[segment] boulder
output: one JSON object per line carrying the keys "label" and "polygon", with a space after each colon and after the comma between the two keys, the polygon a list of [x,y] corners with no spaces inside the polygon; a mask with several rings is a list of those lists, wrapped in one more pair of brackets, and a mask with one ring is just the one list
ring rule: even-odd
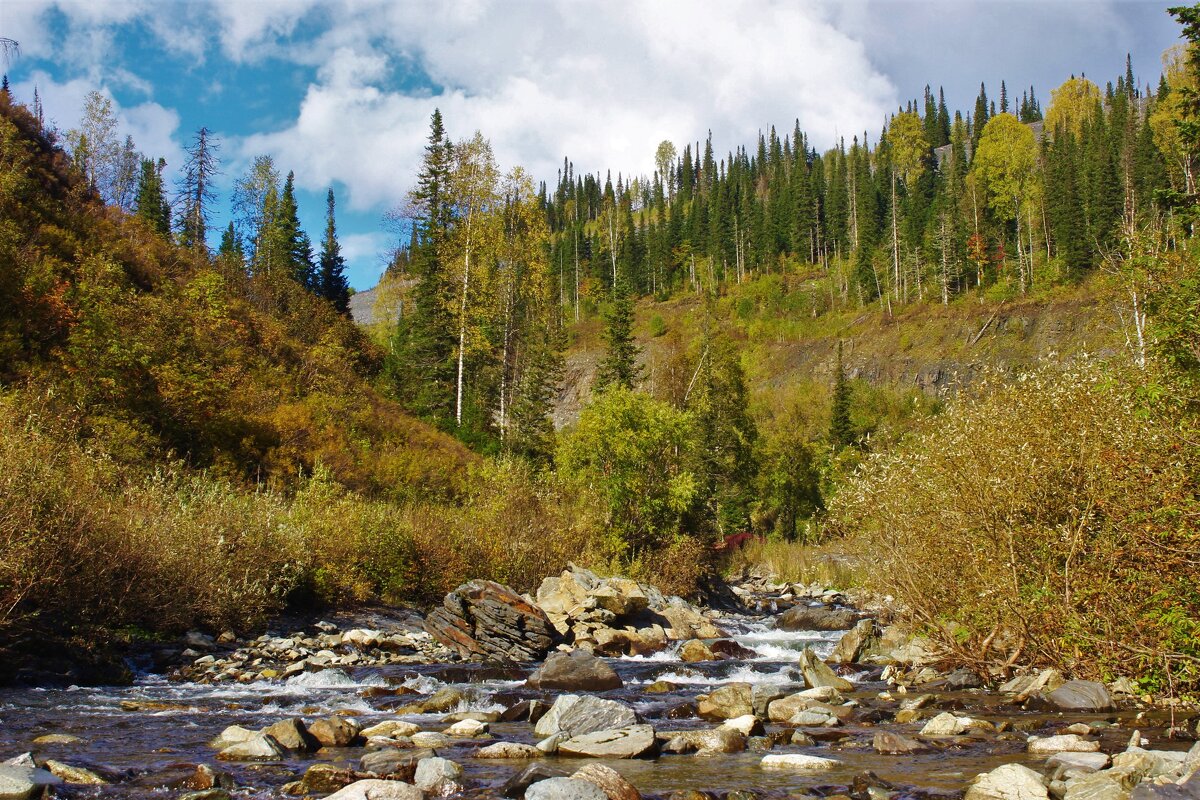
{"label": "boulder", "polygon": [[67,734],[47,734],[38,737],[33,740],[33,744],[45,746],[48,745],[71,745],[83,742],[82,738]]}
{"label": "boulder", "polygon": [[857,663],[864,653],[878,638],[876,624],[873,619],[862,619],[843,635],[831,654],[830,661],[837,664]]}
{"label": "boulder", "polygon": [[413,744],[419,747],[434,749],[448,746],[451,741],[449,737],[441,733],[423,731],[413,734],[410,738]]}
{"label": "boulder", "polygon": [[209,746],[214,749],[221,750],[235,744],[247,741],[259,735],[259,732],[236,725],[227,727],[216,737],[209,742]]}
{"label": "boulder", "polygon": [[352,721],[340,716],[331,716],[316,721],[308,727],[308,733],[323,747],[348,747],[359,737],[360,727]]}
{"label": "boulder", "polygon": [[230,745],[222,749],[217,755],[217,759],[232,761],[270,761],[281,760],[284,756],[284,751],[272,737],[262,733],[256,733],[251,738]]}
{"label": "boulder", "polygon": [[735,682],[726,684],[706,695],[700,695],[697,699],[697,713],[701,718],[713,720],[724,720],[754,714],[752,685],[748,683]]}
{"label": "boulder", "polygon": [[458,779],[462,777],[463,771],[461,766],[448,759],[434,756],[421,759],[416,766],[413,782],[420,789],[440,795],[446,795],[459,791]]}
{"label": "boulder", "polygon": [[1027,746],[1028,752],[1035,754],[1050,754],[1064,752],[1097,752],[1100,748],[1099,742],[1087,740],[1076,734],[1061,734],[1045,737],[1031,737],[1028,741]]}
{"label": "boulder", "polygon": [[1052,775],[1058,775],[1063,772],[1072,771],[1079,773],[1092,773],[1105,768],[1109,762],[1109,758],[1106,754],[1098,752],[1060,752],[1050,756],[1046,762],[1046,766]]}
{"label": "boulder", "polygon": [[716,639],[725,637],[725,632],[715,625],[697,609],[681,600],[676,598],[660,607],[654,608],[655,612],[667,620],[669,627],[669,637],[677,640],[698,639]]}
{"label": "boulder", "polygon": [[851,691],[855,688],[851,682],[838,676],[822,661],[818,657],[812,649],[807,648],[800,654],[800,668],[808,688],[831,688],[841,691]]}
{"label": "boulder", "polygon": [[480,657],[510,661],[533,661],[543,659],[555,644],[557,634],[545,612],[509,588],[493,581],[477,580],[464,584],[447,594],[441,606],[435,609],[426,617],[425,628],[435,640],[457,652],[463,658]]}
{"label": "boulder", "polygon": [[774,625],[777,629],[789,631],[831,631],[848,630],[854,627],[857,621],[857,615],[851,609],[840,609],[826,605],[811,606],[797,605],[779,615],[775,620]]}
{"label": "boulder", "polygon": [[680,660],[686,663],[692,663],[716,660],[716,656],[710,647],[702,641],[696,639],[692,639],[684,643],[681,647],[679,653]]}
{"label": "boulder", "polygon": [[420,788],[404,782],[398,781],[371,779],[357,781],[328,796],[325,800],[424,800],[425,794]]}
{"label": "boulder", "polygon": [[45,770],[34,767],[16,765],[7,763],[0,765],[0,800],[25,800],[42,794],[47,786],[59,785],[63,782],[60,778]]}
{"label": "boulder", "polygon": [[607,794],[597,785],[589,781],[577,778],[554,777],[533,783],[525,790],[524,795],[525,800],[608,800]]}
{"label": "boulder", "polygon": [[619,729],[637,725],[641,721],[633,709],[618,701],[590,696],[560,695],[550,709],[538,722],[534,730],[537,736],[546,738],[560,732],[572,737],[603,730]]}
{"label": "boulder", "polygon": [[641,793],[616,770],[608,766],[600,764],[589,764],[574,773],[571,777],[578,780],[584,780],[594,784],[602,790],[608,800],[641,800]]}
{"label": "boulder", "polygon": [[752,714],[748,714],[725,720],[720,727],[737,731],[746,737],[755,736],[760,736],[764,734],[764,727],[762,721],[756,716]]}
{"label": "boulder", "polygon": [[719,639],[712,642],[709,646],[710,651],[719,659],[746,660],[752,659],[758,656],[757,652],[749,648],[747,648],[730,639]]}
{"label": "boulder", "polygon": [[468,718],[454,723],[443,732],[447,736],[463,738],[473,738],[481,736],[487,733],[489,729],[488,723]]}
{"label": "boulder", "polygon": [[262,732],[272,737],[285,750],[300,752],[304,752],[314,749],[313,745],[316,741],[308,732],[302,720],[296,719],[286,719],[265,728]]}
{"label": "boulder", "polygon": [[1100,712],[1110,710],[1114,707],[1112,699],[1106,687],[1102,684],[1094,681],[1074,680],[1065,683],[1043,696],[1046,702],[1058,709],[1066,711]]}
{"label": "boulder", "polygon": [[656,748],[655,730],[649,725],[635,725],[622,729],[598,731],[577,736],[561,741],[558,745],[557,751],[560,755],[582,757],[609,758],[634,758],[645,755],[652,755]]}
{"label": "boulder", "polygon": [[547,657],[543,665],[529,677],[526,683],[530,688],[572,691],[603,691],[622,687],[623,683],[615,671],[600,659],[578,649],[567,653],[555,653]]}
{"label": "boulder", "polygon": [[948,712],[943,712],[927,722],[920,732],[921,736],[935,737],[956,736],[965,733],[969,730],[992,730],[991,724],[985,721],[973,719],[969,717],[961,717]]}
{"label": "boulder", "polygon": [[535,747],[527,744],[511,742],[497,742],[475,751],[474,757],[480,759],[534,759],[543,757],[543,753]]}
{"label": "boulder", "polygon": [[803,692],[787,696],[770,702],[767,708],[767,716],[770,722],[786,723],[799,713],[821,703],[822,701]]}
{"label": "boulder", "polygon": [[819,772],[831,770],[839,766],[841,762],[833,759],[800,754],[765,755],[760,763],[763,768],[778,769],[784,769],[802,772]]}
{"label": "boulder", "polygon": [[979,776],[967,790],[964,800],[1048,800],[1049,795],[1040,775],[1027,767],[1017,764],[1007,764]]}

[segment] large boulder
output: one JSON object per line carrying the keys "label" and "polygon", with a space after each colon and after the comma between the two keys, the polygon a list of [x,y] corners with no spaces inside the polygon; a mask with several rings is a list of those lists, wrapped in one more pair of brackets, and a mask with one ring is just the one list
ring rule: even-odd
{"label": "large boulder", "polygon": [[1110,710],[1114,707],[1112,699],[1106,687],[1099,682],[1080,680],[1071,680],[1043,696],[1044,700],[1053,707],[1066,711],[1074,711],[1097,712]]}
{"label": "large boulder", "polygon": [[859,618],[853,610],[824,605],[813,606],[797,605],[779,615],[775,620],[775,627],[780,630],[793,631],[831,631],[848,630],[854,627]]}
{"label": "large boulder", "polygon": [[641,721],[634,710],[617,701],[589,696],[561,695],[535,726],[535,735],[545,738],[560,732],[572,737],[603,730],[620,729],[637,725]]}
{"label": "large boulder", "polygon": [[589,764],[572,774],[573,779],[585,780],[598,786],[604,793],[608,800],[641,800],[641,794],[632,784],[613,768],[600,764]]}
{"label": "large boulder", "polygon": [[218,759],[230,761],[274,761],[283,759],[284,751],[271,736],[261,733],[255,733],[252,737],[224,748],[216,755]]}
{"label": "large boulder", "polygon": [[873,619],[862,619],[857,622],[852,629],[846,632],[835,647],[830,658],[831,662],[837,664],[856,663],[864,654],[878,639],[876,624]]}
{"label": "large boulder", "polygon": [[800,654],[800,666],[802,674],[808,687],[814,689],[827,687],[842,691],[851,691],[855,688],[851,682],[836,675],[831,668],[821,661],[812,649],[807,648]]}
{"label": "large boulder", "polygon": [[762,768],[792,770],[802,772],[821,772],[831,770],[839,766],[842,762],[832,759],[802,754],[788,754],[770,755],[764,756],[761,762]]}
{"label": "large boulder", "polygon": [[735,682],[723,685],[706,695],[702,695],[697,698],[697,714],[703,718],[713,720],[721,720],[732,719],[754,713],[752,685],[748,683]]}
{"label": "large boulder", "polygon": [[459,586],[445,597],[442,605],[431,612],[425,620],[425,629],[438,641],[456,651],[464,658],[477,657],[521,662],[541,660],[555,644],[556,632],[545,612],[509,588],[493,581],[477,580]]}
{"label": "large boulder", "polygon": [[528,678],[527,685],[532,688],[572,691],[601,691],[623,687],[623,683],[615,671],[599,658],[578,649],[567,653],[555,653],[546,658],[545,663]]}
{"label": "large boulder", "polygon": [[619,759],[634,758],[645,755],[652,755],[656,749],[657,743],[654,729],[649,725],[637,725],[614,730],[604,730],[572,737],[559,743],[557,749],[558,755],[567,756]]}
{"label": "large boulder", "polygon": [[1048,792],[1040,775],[1027,767],[1017,764],[1007,764],[979,776],[966,792],[964,800],[1048,800]]}

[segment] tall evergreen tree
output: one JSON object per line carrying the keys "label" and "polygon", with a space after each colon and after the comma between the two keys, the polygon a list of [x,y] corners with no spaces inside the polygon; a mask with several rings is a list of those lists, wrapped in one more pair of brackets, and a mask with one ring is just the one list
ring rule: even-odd
{"label": "tall evergreen tree", "polygon": [[157,163],[150,159],[142,159],[134,204],[136,216],[142,218],[160,235],[169,236],[171,228],[171,208],[165,196],[162,175],[166,161],[160,158]]}
{"label": "tall evergreen tree", "polygon": [[602,389],[612,384],[632,390],[641,377],[643,368],[636,362],[640,351],[633,338],[634,304],[623,281],[619,281],[615,294],[604,314],[605,327],[603,337],[606,348],[605,354],[600,363],[596,379],[596,387]]}
{"label": "tall evergreen tree", "polygon": [[318,263],[317,284],[318,294],[330,302],[342,314],[349,314],[349,284],[344,273],[345,261],[341,254],[335,226],[335,198],[332,186],[327,193],[327,220]]}
{"label": "tall evergreen tree", "polygon": [[853,443],[853,429],[850,416],[851,388],[844,369],[842,341],[838,340],[837,353],[832,400],[829,440],[836,450]]}

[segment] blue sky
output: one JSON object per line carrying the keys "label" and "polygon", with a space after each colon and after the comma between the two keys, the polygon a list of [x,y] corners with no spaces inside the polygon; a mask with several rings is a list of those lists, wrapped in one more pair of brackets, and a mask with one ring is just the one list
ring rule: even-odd
{"label": "blue sky", "polygon": [[[321,236],[326,187],[337,193],[339,230],[355,288],[374,285],[394,236],[382,224],[383,213],[402,204],[415,175],[433,107],[441,106],[451,136],[465,139],[477,128],[490,138],[503,168],[521,164],[550,183],[565,155],[581,170],[649,174],[658,141],[701,141],[710,129],[719,154],[748,143],[770,124],[789,132],[796,118],[819,149],[863,129],[877,136],[886,114],[930,85],[944,85],[950,106],[969,110],[982,80],[995,97],[1003,78],[1014,95],[1033,83],[1045,108],[1052,89],[1072,74],[1085,74],[1102,84],[1123,71],[1125,53],[1131,53],[1138,82],[1157,84],[1161,52],[1177,42],[1178,29],[1162,3],[1122,2],[770,2],[763,0],[612,0],[608,2],[465,0],[454,4],[408,0],[7,0],[0,5],[0,35],[20,41],[21,55],[7,67],[17,98],[28,101],[36,84],[50,118],[63,130],[75,126],[85,93],[96,88],[115,99],[122,125],[143,152],[178,166],[193,131],[206,125],[220,136],[224,190],[242,174],[256,154],[270,153],[281,171],[295,170],[302,222],[315,241]],[[229,200],[223,195],[213,227],[223,226]]]}

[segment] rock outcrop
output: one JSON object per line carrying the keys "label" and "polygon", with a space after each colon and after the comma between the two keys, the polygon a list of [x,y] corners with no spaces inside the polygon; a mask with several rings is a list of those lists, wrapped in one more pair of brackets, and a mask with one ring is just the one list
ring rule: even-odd
{"label": "rock outcrop", "polygon": [[425,620],[426,629],[435,639],[456,651],[462,657],[524,662],[539,660],[545,657],[556,641],[555,631],[543,610],[505,586],[492,581],[477,580],[461,585],[446,596],[441,606],[430,613]]}

